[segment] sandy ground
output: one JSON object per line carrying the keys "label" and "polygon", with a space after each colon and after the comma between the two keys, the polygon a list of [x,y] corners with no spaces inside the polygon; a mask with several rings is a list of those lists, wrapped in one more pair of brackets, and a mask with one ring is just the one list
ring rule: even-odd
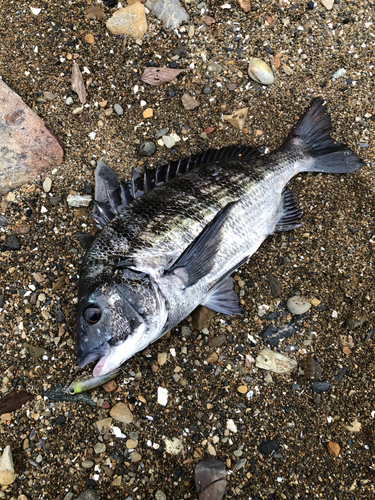
{"label": "sandy ground", "polygon": [[[65,163],[51,174],[52,190],[45,194],[42,178],[3,197],[0,211],[11,223],[0,231],[0,241],[15,233],[21,250],[0,252],[0,294],[5,300],[0,312],[2,397],[12,390],[25,390],[34,397],[19,409],[2,417],[0,446],[11,445],[17,477],[13,485],[1,487],[0,499],[71,499],[92,486],[100,499],[196,499],[193,470],[198,461],[213,453],[226,464],[228,474],[227,499],[370,499],[375,490],[374,395],[374,247],[375,243],[374,194],[374,1],[338,1],[330,12],[319,3],[309,10],[307,2],[251,2],[252,10],[245,14],[235,0],[229,0],[230,10],[223,1],[206,2],[207,14],[216,20],[211,26],[203,24],[196,1],[185,2],[191,20],[177,31],[167,30],[150,12],[147,16],[148,28],[141,45],[108,32],[104,24],[116,8],[103,7],[104,18],[92,21],[84,16],[91,2],[1,1],[0,75],[65,143]],[[89,192],[97,160],[103,160],[124,179],[134,167],[140,168],[205,149],[240,144],[276,149],[314,96],[325,97],[333,121],[333,136],[351,147],[366,163],[358,173],[344,176],[302,174],[289,183],[304,214],[302,227],[292,232],[269,237],[247,265],[237,273],[238,288],[245,311],[243,318],[216,316],[205,333],[193,330],[190,317],[165,337],[128,361],[113,393],[99,389],[89,394],[97,405],[43,398],[42,391],[65,385],[79,374],[75,352],[75,313],[79,268],[84,253],[74,236],[77,231],[93,231],[92,207],[75,209],[66,204],[68,194]],[[246,355],[257,356],[258,351],[269,345],[260,336],[273,320],[278,326],[292,321],[284,305],[296,292],[316,302],[300,321],[296,334],[273,348],[298,361],[299,369],[289,375],[276,375],[245,364]],[[130,425],[112,421],[127,438],[118,439],[111,431],[99,436],[93,423],[109,416],[109,409],[119,402],[128,403],[134,419]],[[158,144],[154,157],[146,159],[138,154],[138,145],[166,126],[181,138],[172,151]],[[190,69],[171,82],[154,88],[139,78],[147,65],[166,66]],[[260,57],[274,69],[275,82],[267,88],[250,80],[246,71],[250,57]],[[308,356],[314,356],[324,372],[319,378],[331,384],[328,390],[318,395],[301,371]],[[72,113],[81,104],[71,88],[72,61],[78,62],[87,84],[86,115]],[[222,114],[248,107],[246,126],[241,132],[222,120]],[[184,92],[197,97],[201,106],[186,112],[179,99]],[[266,276],[271,272],[281,284],[281,296],[272,297]],[[167,452],[165,440],[177,437],[184,448],[177,456]],[[33,358],[23,343],[46,349],[52,357]],[[280,445],[276,453],[264,455],[258,445],[272,439]],[[157,388],[163,385],[170,391],[167,407],[157,404]],[[262,303],[278,314],[275,320],[257,313]],[[171,50],[185,45],[187,56],[173,61]],[[220,75],[212,75],[206,68],[211,61],[222,66]],[[339,456],[330,455],[326,446],[330,441],[339,445]],[[225,334],[224,344],[212,348],[212,337]],[[167,364],[157,365],[158,353],[168,353]],[[238,432],[227,432],[227,419],[233,419]],[[333,379],[344,366],[347,372],[339,383]],[[123,116],[109,110],[116,104],[123,106]],[[342,67],[346,74],[333,82],[333,74]],[[143,119],[145,107],[153,109],[153,118]],[[206,139],[200,136],[207,126],[215,129]],[[213,351],[219,356],[212,364],[205,362]],[[86,34],[93,34],[94,44],[85,42]],[[37,16],[30,11],[30,6],[42,8]],[[44,91],[54,94],[53,100],[45,99]],[[228,90],[227,83],[237,84],[235,90]],[[237,389],[246,386],[244,394]]]}

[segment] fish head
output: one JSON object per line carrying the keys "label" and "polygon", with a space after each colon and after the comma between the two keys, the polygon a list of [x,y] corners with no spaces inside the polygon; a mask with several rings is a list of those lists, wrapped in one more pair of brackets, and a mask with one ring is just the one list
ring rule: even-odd
{"label": "fish head", "polygon": [[167,318],[166,304],[163,296],[149,275],[143,275],[140,280],[137,275],[135,279],[124,278],[97,286],[90,294],[83,290],[79,301],[77,323],[77,338],[78,364],[81,368],[93,361],[98,361],[93,371],[93,377],[102,376],[114,370],[136,353],[145,348],[153,341],[158,338]]}

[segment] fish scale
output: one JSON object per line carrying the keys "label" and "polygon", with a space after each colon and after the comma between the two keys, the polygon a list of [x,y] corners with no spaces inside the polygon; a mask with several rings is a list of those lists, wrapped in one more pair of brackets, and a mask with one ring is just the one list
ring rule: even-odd
{"label": "fish scale", "polygon": [[334,141],[330,136],[331,124],[322,99],[317,97],[281,147],[267,155],[257,157],[253,149],[237,147],[205,152],[196,157],[171,163],[168,167],[158,167],[145,173],[144,177],[134,171],[131,181],[121,183],[118,191],[108,192],[109,204],[97,204],[94,216],[100,230],[85,256],[81,267],[77,319],[77,344],[80,367],[97,360],[93,373],[94,377],[102,376],[118,368],[122,363],[173,328],[200,304],[223,314],[242,314],[238,298],[233,289],[232,272],[249,259],[270,234],[299,227],[300,211],[287,184],[292,177],[301,172],[347,173],[357,171],[362,165],[362,161],[344,145]]}

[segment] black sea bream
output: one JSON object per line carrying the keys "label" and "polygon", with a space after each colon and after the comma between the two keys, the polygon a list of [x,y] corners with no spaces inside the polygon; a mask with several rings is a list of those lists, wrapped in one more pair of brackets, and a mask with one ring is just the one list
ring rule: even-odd
{"label": "black sea bream", "polygon": [[218,151],[207,151],[194,157],[146,171],[144,178],[134,173],[131,181],[121,184],[118,190],[109,193],[109,204],[97,203],[95,218],[100,229],[84,258],[81,269],[78,300],[77,339],[79,367],[98,360],[93,372],[95,377],[108,373],[167,332],[185,318],[200,304],[224,314],[242,314],[238,299],[233,289],[231,273],[248,260],[270,234],[298,227],[301,213],[294,200],[292,192],[285,187],[291,178],[303,171],[335,173],[354,172],[362,166],[362,161],[350,150],[330,137],[331,124],[322,99],[317,97],[279,149],[263,157],[255,150],[245,147],[224,148]]}

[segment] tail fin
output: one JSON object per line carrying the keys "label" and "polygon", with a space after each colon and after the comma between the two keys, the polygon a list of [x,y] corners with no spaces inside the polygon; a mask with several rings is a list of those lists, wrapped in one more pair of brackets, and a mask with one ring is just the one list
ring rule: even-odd
{"label": "tail fin", "polygon": [[298,121],[294,129],[289,135],[284,144],[285,148],[291,145],[304,148],[309,156],[314,158],[313,164],[309,166],[309,171],[333,173],[344,173],[353,172],[362,167],[363,161],[352,151],[346,146],[332,139],[330,135],[331,129],[331,120],[326,112],[326,108],[323,98],[319,97],[314,99],[311,106]]}

